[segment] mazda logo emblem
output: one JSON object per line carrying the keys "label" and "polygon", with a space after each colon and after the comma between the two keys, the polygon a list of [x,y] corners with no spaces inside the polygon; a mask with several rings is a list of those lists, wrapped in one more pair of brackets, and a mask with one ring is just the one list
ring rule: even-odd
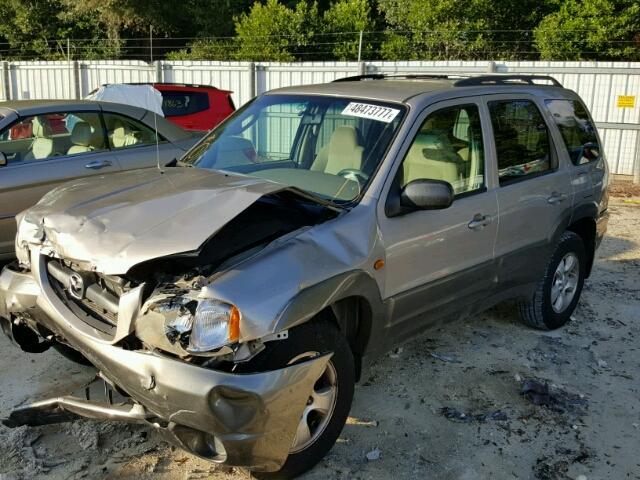
{"label": "mazda logo emblem", "polygon": [[83,299],[84,293],[84,282],[82,276],[77,273],[72,273],[69,278],[69,292],[71,296],[79,300]]}

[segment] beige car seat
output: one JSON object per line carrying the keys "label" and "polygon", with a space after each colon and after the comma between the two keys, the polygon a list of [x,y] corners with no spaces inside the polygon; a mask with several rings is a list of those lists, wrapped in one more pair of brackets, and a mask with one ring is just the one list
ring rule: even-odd
{"label": "beige car seat", "polygon": [[94,146],[92,144],[93,136],[92,127],[86,122],[79,122],[74,125],[70,138],[72,145],[67,152],[68,155],[89,152],[94,150]]}
{"label": "beige car seat", "polygon": [[111,137],[111,143],[114,148],[121,148],[134,145],[138,143],[138,141],[136,137],[124,123],[118,120],[113,123],[113,129]]}
{"label": "beige car seat", "polygon": [[413,143],[403,163],[403,178],[402,185],[406,185],[411,181],[418,179],[430,179],[447,181],[453,185],[459,180],[460,175],[458,167],[460,158],[455,152],[453,147],[446,137],[442,135],[426,133],[419,133]]}
{"label": "beige car seat", "polygon": [[32,120],[32,132],[34,139],[31,146],[31,151],[25,155],[25,160],[36,160],[48,158],[53,154],[54,148],[53,139],[45,137],[46,133],[45,125],[39,117],[34,117]]}
{"label": "beige car seat", "polygon": [[359,143],[358,129],[354,126],[344,125],[336,128],[332,135],[328,144],[320,149],[310,170],[321,171],[334,175],[345,169],[352,169],[361,170],[363,161],[364,149]]}

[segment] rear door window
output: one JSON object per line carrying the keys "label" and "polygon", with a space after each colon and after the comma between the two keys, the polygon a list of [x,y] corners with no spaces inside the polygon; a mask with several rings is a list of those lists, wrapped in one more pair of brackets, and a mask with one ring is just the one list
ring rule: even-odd
{"label": "rear door window", "polygon": [[552,169],[550,141],[547,126],[538,108],[532,101],[523,99],[493,101],[488,103],[495,142],[500,186],[519,180],[544,173]]}
{"label": "rear door window", "polygon": [[[138,121],[122,115],[111,113],[104,113],[104,118],[108,136],[109,143],[109,147],[113,149],[121,149],[153,144],[156,144],[156,135],[153,129]],[[158,134],[158,141],[163,141],[162,137]]]}
{"label": "rear door window", "polygon": [[601,149],[598,139],[595,126],[582,102],[571,100],[546,100],[546,105],[552,115],[554,121],[560,132],[570,158],[574,165],[580,165],[594,161],[599,159],[601,155]]}
{"label": "rear door window", "polygon": [[183,116],[197,113],[209,109],[209,95],[205,92],[171,91],[162,91],[163,100],[162,107],[165,116]]}

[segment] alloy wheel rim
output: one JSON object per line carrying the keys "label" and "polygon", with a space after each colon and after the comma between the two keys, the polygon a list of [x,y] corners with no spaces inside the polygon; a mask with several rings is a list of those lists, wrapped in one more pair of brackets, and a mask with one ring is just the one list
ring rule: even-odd
{"label": "alloy wheel rim", "polygon": [[[315,442],[325,430],[332,416],[336,404],[338,388],[337,381],[337,373],[332,362],[328,361],[325,369],[314,385],[301,416],[290,453],[296,453],[305,449]],[[295,363],[303,359],[316,357],[319,352],[308,352],[297,356],[288,363],[291,364]]]}
{"label": "alloy wheel rim", "polygon": [[551,287],[551,305],[554,312],[559,314],[565,311],[574,299],[577,289],[579,277],[579,261],[575,253],[569,251],[562,259],[559,263],[555,271]]}

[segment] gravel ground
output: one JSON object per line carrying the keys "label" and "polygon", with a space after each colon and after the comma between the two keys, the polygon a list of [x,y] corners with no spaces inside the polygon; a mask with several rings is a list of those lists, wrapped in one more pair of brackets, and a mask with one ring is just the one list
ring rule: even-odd
{"label": "gravel ground", "polygon": [[[463,320],[432,331],[382,358],[368,371],[357,389],[350,418],[336,447],[305,479],[384,479],[388,478],[479,479],[640,479],[640,203],[637,199],[612,201],[610,227],[571,324],[555,332],[538,332],[520,325],[512,305],[504,304],[476,318]],[[48,427],[8,429],[0,426],[0,479],[27,478],[248,479],[248,472],[215,466],[167,446],[148,428],[135,425],[78,421]],[[72,364],[53,351],[34,356],[17,350],[2,336],[0,344],[5,353],[0,364],[0,417],[26,401],[69,392],[93,376],[93,370]],[[368,461],[366,453],[379,452],[378,459]],[[531,391],[525,396],[521,394],[523,387]]]}

